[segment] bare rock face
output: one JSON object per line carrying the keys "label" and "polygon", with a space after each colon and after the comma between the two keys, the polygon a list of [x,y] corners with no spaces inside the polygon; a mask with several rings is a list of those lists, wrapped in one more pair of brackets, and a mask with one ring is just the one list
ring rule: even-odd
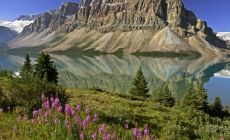
{"label": "bare rock face", "polygon": [[84,27],[106,33],[106,32],[123,31],[146,30],[150,31],[155,32],[159,31],[168,26],[180,36],[184,38],[189,37],[193,35],[197,35],[214,45],[221,48],[225,48],[226,45],[225,42],[216,37],[211,28],[208,27],[206,22],[201,20],[197,18],[193,12],[186,9],[183,4],[181,0],[81,0],[79,5],[80,5],[78,12],[72,20],[67,22],[63,27],[62,25],[62,31],[70,32],[77,28],[81,28]]}
{"label": "bare rock face", "polygon": [[57,30],[58,28],[62,26],[69,17],[74,15],[78,10],[79,5],[75,3],[69,2],[64,2],[59,9],[55,10],[50,10],[50,11],[40,15],[40,16],[36,17],[38,18],[34,21],[34,23],[24,28],[22,34],[28,34],[36,32],[41,32],[47,29],[48,27],[50,30],[50,32]]}

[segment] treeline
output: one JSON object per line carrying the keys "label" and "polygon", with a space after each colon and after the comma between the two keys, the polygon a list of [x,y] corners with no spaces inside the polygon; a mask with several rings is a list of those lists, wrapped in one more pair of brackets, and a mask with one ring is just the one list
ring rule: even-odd
{"label": "treeline", "polygon": [[148,82],[146,81],[143,73],[141,67],[140,67],[136,74],[136,77],[133,79],[132,84],[130,91],[130,94],[140,97],[145,98],[152,98],[153,100],[154,101],[160,105],[167,107],[172,107],[176,105],[183,108],[190,108],[205,112],[211,116],[216,117],[225,118],[223,117],[228,117],[230,116],[229,111],[228,109],[223,107],[222,102],[220,97],[215,97],[214,101],[210,103],[209,103],[207,98],[208,98],[207,92],[204,88],[202,84],[195,85],[191,85],[187,90],[185,94],[181,100],[176,100],[172,93],[169,89],[167,85],[164,85],[158,92],[151,94],[149,94]]}

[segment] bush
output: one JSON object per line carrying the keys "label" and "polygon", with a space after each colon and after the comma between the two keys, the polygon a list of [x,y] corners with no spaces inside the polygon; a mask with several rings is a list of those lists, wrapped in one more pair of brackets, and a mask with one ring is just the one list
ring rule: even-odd
{"label": "bush", "polygon": [[49,82],[45,80],[41,80],[34,77],[29,77],[26,82],[24,79],[19,78],[15,78],[11,83],[11,91],[16,99],[17,101],[17,105],[24,108],[29,114],[31,118],[32,112],[33,110],[37,108],[40,108],[41,106],[40,98],[42,95],[43,94],[48,97],[60,97],[60,102],[63,104],[67,103],[68,101],[69,96],[65,93],[65,89],[61,86]]}
{"label": "bush", "polygon": [[12,111],[12,109],[16,106],[16,102],[15,99],[10,96],[10,95],[3,91],[2,87],[0,87],[0,109],[3,109],[3,111]]}

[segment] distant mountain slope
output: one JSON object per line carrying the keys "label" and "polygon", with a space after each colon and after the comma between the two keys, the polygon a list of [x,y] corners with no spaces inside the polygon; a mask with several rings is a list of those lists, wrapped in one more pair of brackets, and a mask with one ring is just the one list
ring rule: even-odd
{"label": "distant mountain slope", "polygon": [[17,32],[10,29],[9,28],[0,26],[0,43],[4,43],[12,39],[18,35],[18,33]]}
{"label": "distant mountain slope", "polygon": [[229,49],[230,47],[230,32],[221,32],[217,33],[217,36],[224,40],[228,43]]}
{"label": "distant mountain slope", "polygon": [[217,36],[220,37],[226,41],[230,41],[230,32],[219,32],[218,31]]}
{"label": "distant mountain slope", "polygon": [[[134,53],[153,52],[157,51],[166,52],[195,51],[203,55],[222,55],[222,49],[227,49],[226,43],[215,35],[210,27],[208,27],[206,22],[196,17],[194,13],[185,8],[181,0],[99,0],[81,0],[79,4],[66,2],[59,9],[47,12],[39,16],[34,22],[25,28],[19,37],[9,43],[10,48],[21,47],[37,47],[45,44],[46,48],[46,51],[67,51],[71,49],[78,51],[84,51],[91,50],[109,53],[115,53],[122,50],[125,53]],[[52,39],[48,39],[44,42],[43,36],[50,36],[52,34]],[[38,38],[44,43],[27,43],[33,40],[39,42]],[[60,35],[62,36],[60,40]]]}
{"label": "distant mountain slope", "polygon": [[33,21],[23,20],[8,21],[6,21],[0,20],[0,26],[2,26],[10,28],[10,29],[19,33],[21,33],[25,26],[29,25],[29,24],[33,23]]}

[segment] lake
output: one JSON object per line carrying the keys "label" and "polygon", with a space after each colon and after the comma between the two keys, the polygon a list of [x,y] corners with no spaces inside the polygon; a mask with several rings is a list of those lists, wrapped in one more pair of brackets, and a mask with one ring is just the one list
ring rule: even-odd
{"label": "lake", "polygon": [[[219,96],[223,99],[223,104],[230,106],[230,59],[202,57],[195,59],[169,58],[139,57],[131,55],[99,55],[95,56],[85,55],[75,55],[71,54],[67,55],[57,54],[50,54],[53,59],[54,60],[59,72],[59,81],[62,86],[86,89],[99,89],[110,92],[127,94],[129,91],[131,82],[138,68],[141,66],[150,88],[150,93],[152,93],[164,85],[167,84],[176,98],[180,99],[184,94],[187,88],[191,85],[200,84],[204,84],[204,85],[208,92],[208,98],[211,102],[215,96]],[[0,55],[0,70],[10,70],[16,73],[24,60],[24,55],[14,55],[1,52]]]}

